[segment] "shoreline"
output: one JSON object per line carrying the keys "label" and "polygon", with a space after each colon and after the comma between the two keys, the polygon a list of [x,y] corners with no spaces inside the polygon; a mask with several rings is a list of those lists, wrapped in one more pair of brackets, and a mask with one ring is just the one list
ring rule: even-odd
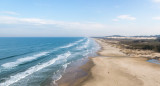
{"label": "shoreline", "polygon": [[94,65],[91,59],[92,58],[87,58],[89,59],[85,59],[82,64],[77,65],[76,63],[78,62],[76,62],[72,63],[66,70],[64,74],[63,74],[61,79],[55,82],[59,85],[57,86],[81,86],[81,85],[84,81],[85,80],[89,77],[91,73],[89,72],[90,70]]}
{"label": "shoreline", "polygon": [[[123,53],[121,49],[106,42],[106,40],[102,39],[94,39],[101,47],[101,49],[97,52],[98,56],[91,58],[90,57],[90,62],[92,62],[92,66],[89,66],[89,67],[85,65],[81,66],[84,67],[89,68],[88,73],[89,74],[84,77],[86,78],[81,77],[77,77],[82,81],[75,81],[76,84],[72,85],[58,85],[61,86],[160,86],[160,78],[156,76],[158,76],[160,75],[159,70],[160,72],[160,65],[155,64],[153,63],[147,62],[148,58],[142,57],[129,56],[129,55]],[[123,83],[124,82],[126,83]]]}
{"label": "shoreline", "polygon": [[62,76],[62,78],[56,81],[57,85],[60,86],[82,86],[82,83],[86,81],[84,80],[87,80],[91,75],[90,69],[91,71],[91,69],[94,65],[93,61],[91,59],[97,56],[99,56],[98,51],[102,50],[101,49],[99,45],[100,44],[95,41],[98,45],[97,44],[98,48],[97,46],[97,52],[94,53],[96,53],[95,56],[91,57],[84,58],[83,62],[80,62],[79,66],[78,64],[77,66],[77,61],[70,64],[70,66],[68,66],[65,72]]}

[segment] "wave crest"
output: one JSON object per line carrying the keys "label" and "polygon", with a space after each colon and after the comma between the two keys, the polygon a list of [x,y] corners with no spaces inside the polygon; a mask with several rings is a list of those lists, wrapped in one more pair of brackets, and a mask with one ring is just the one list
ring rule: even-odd
{"label": "wave crest", "polygon": [[53,64],[58,60],[64,59],[68,58],[71,54],[69,51],[68,52],[60,55],[58,55],[58,57],[51,60],[47,62],[34,66],[25,71],[12,76],[10,76],[10,78],[4,82],[2,83],[0,83],[0,86],[8,86],[15,83],[24,78],[42,69]]}
{"label": "wave crest", "polygon": [[17,59],[17,60],[13,62],[10,62],[0,65],[5,68],[10,68],[15,67],[21,64],[32,61],[39,58],[40,57],[47,55],[49,52],[41,52],[41,53],[31,56],[30,56],[23,58]]}

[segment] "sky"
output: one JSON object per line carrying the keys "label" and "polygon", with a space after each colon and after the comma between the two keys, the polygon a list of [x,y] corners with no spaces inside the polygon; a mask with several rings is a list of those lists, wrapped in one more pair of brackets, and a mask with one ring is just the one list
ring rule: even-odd
{"label": "sky", "polygon": [[0,37],[73,37],[88,36],[98,36],[119,35],[131,36],[138,35],[160,35],[160,0],[0,0]]}

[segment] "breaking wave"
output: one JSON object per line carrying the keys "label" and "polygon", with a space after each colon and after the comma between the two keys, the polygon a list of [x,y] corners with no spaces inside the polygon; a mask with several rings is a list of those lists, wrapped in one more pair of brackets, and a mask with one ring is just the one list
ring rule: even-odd
{"label": "breaking wave", "polygon": [[57,56],[57,58],[52,59],[49,61],[38,65],[34,66],[23,72],[21,72],[15,75],[11,76],[10,77],[9,79],[2,83],[0,83],[0,86],[8,86],[15,83],[24,78],[42,69],[55,63],[57,60],[66,59],[72,54],[68,51],[68,52],[65,53]]}

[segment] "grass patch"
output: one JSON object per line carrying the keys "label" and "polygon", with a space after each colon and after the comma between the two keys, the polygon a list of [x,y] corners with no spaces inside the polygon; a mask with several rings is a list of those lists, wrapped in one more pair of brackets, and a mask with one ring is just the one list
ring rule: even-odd
{"label": "grass patch", "polygon": [[158,52],[160,52],[160,38],[155,39],[157,40],[149,39],[151,40],[146,39],[148,40],[133,40],[129,39],[119,40],[120,42],[120,44],[126,45],[128,46],[124,46],[128,49],[137,49],[148,50],[152,50]]}

